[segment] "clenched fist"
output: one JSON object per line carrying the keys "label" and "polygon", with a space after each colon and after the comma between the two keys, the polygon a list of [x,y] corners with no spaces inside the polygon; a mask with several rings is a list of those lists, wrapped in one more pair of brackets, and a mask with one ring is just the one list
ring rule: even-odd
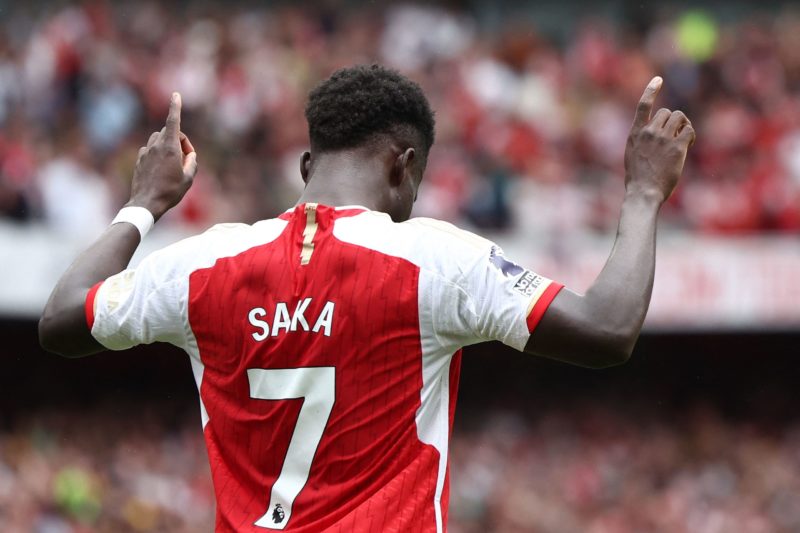
{"label": "clenched fist", "polygon": [[660,203],[667,200],[676,186],[683,169],[688,149],[694,143],[695,133],[690,121],[681,111],[672,111],[662,108],[651,117],[654,101],[664,81],[659,77],[655,77],[648,84],[638,104],[633,125],[628,138],[625,154],[626,188],[628,193],[643,195]]}
{"label": "clenched fist", "polygon": [[145,207],[151,212],[156,220],[181,200],[190,187],[197,170],[197,160],[194,148],[186,135],[180,131],[181,98],[179,93],[173,93],[165,126],[160,132],[153,132],[146,146],[140,148],[133,176],[131,198],[127,205]]}

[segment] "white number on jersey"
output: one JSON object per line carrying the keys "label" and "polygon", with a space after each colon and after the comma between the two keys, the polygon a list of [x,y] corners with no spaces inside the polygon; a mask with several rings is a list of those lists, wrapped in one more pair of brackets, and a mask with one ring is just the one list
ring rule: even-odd
{"label": "white number on jersey", "polygon": [[251,398],[265,400],[304,399],[286,454],[281,471],[272,487],[267,512],[255,522],[256,526],[269,529],[283,530],[291,518],[293,502],[306,483],[309,475],[311,464],[322,436],[335,401],[335,367],[309,367],[305,368],[271,369],[247,369]]}

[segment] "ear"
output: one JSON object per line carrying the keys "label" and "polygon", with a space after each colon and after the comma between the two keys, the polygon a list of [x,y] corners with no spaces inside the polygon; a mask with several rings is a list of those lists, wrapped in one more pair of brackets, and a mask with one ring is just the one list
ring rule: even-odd
{"label": "ear", "polygon": [[300,161],[300,171],[303,182],[307,184],[309,176],[311,164],[311,155],[309,151],[305,151],[301,156]]}
{"label": "ear", "polygon": [[391,177],[391,184],[394,186],[399,186],[410,173],[416,157],[416,153],[414,148],[408,148],[396,157],[392,170]]}

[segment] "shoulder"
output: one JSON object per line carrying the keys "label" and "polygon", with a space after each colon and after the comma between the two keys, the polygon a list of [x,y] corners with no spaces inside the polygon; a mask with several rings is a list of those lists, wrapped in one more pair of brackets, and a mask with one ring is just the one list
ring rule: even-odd
{"label": "shoulder", "polygon": [[333,233],[338,239],[354,244],[366,247],[385,254],[403,258],[422,268],[444,274],[447,278],[458,277],[459,273],[470,268],[483,257],[488,258],[493,245],[491,241],[443,221],[429,218],[416,218],[400,223],[393,222],[387,214],[374,212],[366,212],[356,216],[339,219]]}
{"label": "shoulder", "polygon": [[421,238],[431,241],[433,243],[446,245],[464,249],[464,251],[482,251],[492,247],[493,243],[487,239],[471,232],[460,228],[450,223],[433,218],[417,217],[409,220],[400,224],[410,228],[415,232],[419,233]]}
{"label": "shoulder", "polygon": [[168,251],[172,248],[177,249],[203,249],[209,254],[224,254],[255,245],[272,241],[280,235],[287,224],[286,221],[277,218],[260,221],[251,225],[240,223],[228,223],[216,224],[204,232],[181,240],[155,253]]}
{"label": "shoulder", "polygon": [[153,252],[142,261],[141,267],[153,267],[164,274],[187,274],[195,270],[212,266],[219,259],[236,255],[254,247],[269,243],[278,238],[287,225],[286,221],[277,218],[257,222],[252,225],[236,223],[217,224],[202,233],[186,238]]}

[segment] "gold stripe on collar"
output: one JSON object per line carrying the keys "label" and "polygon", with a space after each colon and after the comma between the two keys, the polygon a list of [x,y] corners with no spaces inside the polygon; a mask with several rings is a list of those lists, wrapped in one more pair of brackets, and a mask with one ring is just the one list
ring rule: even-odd
{"label": "gold stripe on collar", "polygon": [[314,240],[318,227],[316,219],[316,211],[318,203],[307,203],[305,207],[305,211],[307,218],[306,225],[303,234],[303,243],[300,257],[301,261],[301,265],[306,265],[309,263],[314,250]]}

